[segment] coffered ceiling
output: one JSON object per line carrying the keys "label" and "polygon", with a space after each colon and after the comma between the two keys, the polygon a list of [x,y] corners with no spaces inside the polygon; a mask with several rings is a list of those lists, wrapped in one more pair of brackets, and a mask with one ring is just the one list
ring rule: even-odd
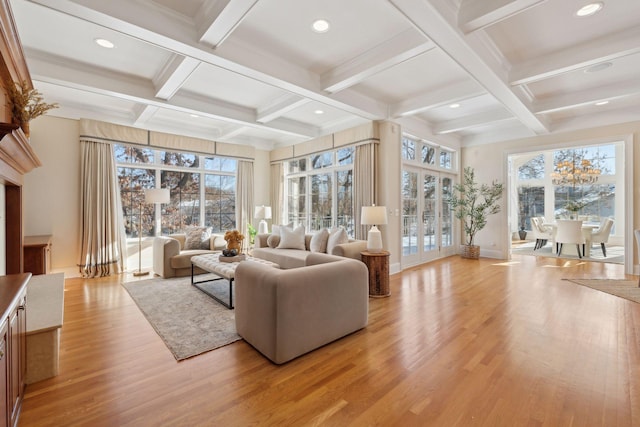
{"label": "coffered ceiling", "polygon": [[[374,120],[395,120],[424,138],[468,145],[638,120],[640,112],[640,0],[603,0],[600,12],[580,18],[575,12],[591,0],[111,0],[10,0],[32,79],[47,101],[61,104],[51,115],[70,118],[86,118],[268,149],[289,145]],[[311,29],[316,19],[328,20],[329,30],[321,34]],[[95,39],[107,39],[115,45],[110,49],[97,46]]]}

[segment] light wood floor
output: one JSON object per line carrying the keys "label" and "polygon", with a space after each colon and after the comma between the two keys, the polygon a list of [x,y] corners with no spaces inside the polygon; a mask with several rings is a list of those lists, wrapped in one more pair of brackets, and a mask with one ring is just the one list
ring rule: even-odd
{"label": "light wood floor", "polygon": [[620,265],[517,256],[511,262],[483,259],[479,261],[464,260],[456,256],[414,268],[391,277],[391,298],[371,299],[369,327],[282,366],[273,365],[244,341],[177,363],[117,279],[67,280],[59,376],[28,386],[19,426],[189,426],[306,425],[357,426],[640,426],[640,305],[562,280],[566,278],[628,278]]}

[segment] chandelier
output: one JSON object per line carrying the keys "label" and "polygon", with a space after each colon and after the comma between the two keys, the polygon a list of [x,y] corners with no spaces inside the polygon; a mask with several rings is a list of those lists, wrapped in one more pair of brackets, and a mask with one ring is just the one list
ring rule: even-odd
{"label": "chandelier", "polygon": [[553,185],[570,185],[591,184],[596,183],[601,172],[601,170],[594,167],[590,160],[582,159],[579,164],[576,164],[575,154],[572,161],[567,160],[557,163],[554,171],[551,175]]}

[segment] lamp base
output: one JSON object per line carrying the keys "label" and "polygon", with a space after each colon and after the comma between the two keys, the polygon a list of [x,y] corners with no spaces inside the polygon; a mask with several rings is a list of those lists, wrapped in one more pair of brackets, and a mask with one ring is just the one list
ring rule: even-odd
{"label": "lamp base", "polygon": [[258,232],[258,234],[268,234],[268,225],[266,221],[267,220],[262,219],[259,223]]}
{"label": "lamp base", "polygon": [[135,277],[144,276],[149,274],[149,271],[137,271],[133,273],[134,278]]}
{"label": "lamp base", "polygon": [[381,233],[377,227],[374,224],[368,232],[367,251],[374,253],[382,252],[383,249]]}

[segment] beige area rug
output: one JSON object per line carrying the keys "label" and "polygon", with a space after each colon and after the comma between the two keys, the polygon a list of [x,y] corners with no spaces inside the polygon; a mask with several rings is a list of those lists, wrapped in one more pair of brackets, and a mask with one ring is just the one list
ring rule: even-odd
{"label": "beige area rug", "polygon": [[[512,254],[527,255],[546,257],[551,257],[563,259],[568,259],[579,260],[579,256],[566,253],[563,248],[563,252],[559,257],[554,253],[552,253],[550,242],[544,247],[534,251],[535,242],[529,242],[521,244],[514,244],[512,247]],[[581,260],[585,261],[624,264],[624,246],[607,246],[607,257],[604,256],[599,245],[593,245],[589,257],[582,257]],[[575,244],[574,247],[570,248],[575,254]]]}
{"label": "beige area rug", "polygon": [[620,279],[622,280],[608,279],[562,279],[613,295],[638,303],[640,303],[640,290],[637,280],[628,280]]}
{"label": "beige area rug", "polygon": [[[182,360],[226,345],[241,339],[236,331],[234,311],[226,308],[190,284],[190,277],[165,279],[157,278],[147,280],[122,283],[145,316],[177,360]],[[207,288],[223,300],[228,301],[228,283],[225,279],[206,284]],[[210,276],[200,275],[198,281]]]}

